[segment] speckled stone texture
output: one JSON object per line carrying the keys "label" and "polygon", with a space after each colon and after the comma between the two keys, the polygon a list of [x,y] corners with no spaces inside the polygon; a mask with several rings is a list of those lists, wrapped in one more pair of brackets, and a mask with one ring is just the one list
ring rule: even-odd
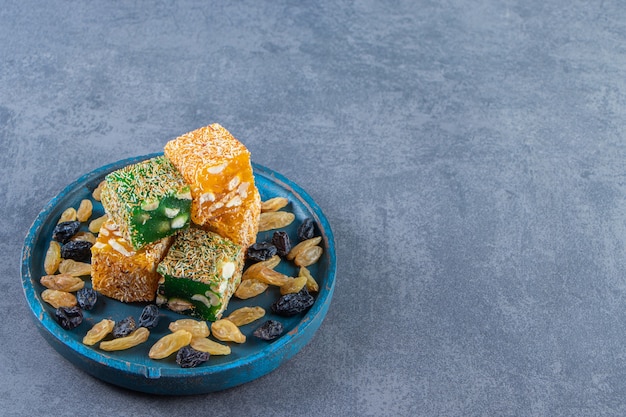
{"label": "speckled stone texture", "polygon": [[[0,210],[4,226],[0,230],[0,414],[7,416],[73,416],[85,409],[92,416],[622,416],[626,415],[626,7],[619,1],[457,0],[364,1],[120,2],[7,0],[0,7]],[[327,318],[310,344],[274,373],[232,390],[188,398],[162,398],[126,391],[91,378],[58,355],[36,331],[22,292],[19,269],[21,245],[31,223],[48,200],[81,174],[122,158],[160,151],[167,140],[214,121],[222,124],[250,148],[254,161],[277,171],[301,185],[323,208],[336,237],[338,272],[335,293]]]}

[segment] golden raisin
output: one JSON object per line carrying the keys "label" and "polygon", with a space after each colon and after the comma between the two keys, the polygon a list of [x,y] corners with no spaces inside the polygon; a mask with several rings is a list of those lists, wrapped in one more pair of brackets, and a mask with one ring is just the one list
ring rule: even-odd
{"label": "golden raisin", "polygon": [[209,328],[206,322],[192,319],[179,319],[169,324],[169,330],[173,332],[180,330],[185,330],[191,333],[193,337],[205,337],[209,336],[210,332]]}
{"label": "golden raisin", "polygon": [[274,254],[274,256],[264,261],[258,262],[251,265],[245,270],[242,276],[242,281],[253,277],[253,275],[258,273],[260,269],[265,268],[273,269],[281,262],[280,256]]}
{"label": "golden raisin", "polygon": [[310,272],[306,267],[302,266],[299,270],[299,275],[297,276],[305,276],[307,279],[306,287],[309,292],[319,292],[319,286],[317,282]]}
{"label": "golden raisin", "polygon": [[317,262],[321,256],[323,252],[322,248],[318,246],[313,246],[305,249],[301,251],[295,256],[294,261],[295,265],[300,266],[308,266],[313,264]]}
{"label": "golden raisin", "polygon": [[92,194],[92,197],[97,201],[101,201],[101,191],[106,183],[103,179],[94,190]]}
{"label": "golden raisin", "polygon": [[273,212],[277,211],[286,206],[289,202],[288,198],[282,197],[274,197],[262,202],[261,205],[261,212]]}
{"label": "golden raisin", "polygon": [[246,341],[246,337],[234,323],[228,320],[224,319],[220,319],[212,323],[211,328],[212,333],[215,338],[221,341],[229,341],[242,344]]}
{"label": "golden raisin", "polygon": [[255,279],[245,279],[247,280],[242,280],[234,294],[237,298],[242,299],[246,299],[251,298],[260,294],[264,292],[268,288],[268,284],[259,281]]}
{"label": "golden raisin", "polygon": [[65,274],[69,274],[76,277],[90,275],[91,273],[91,264],[85,262],[81,262],[75,261],[71,259],[64,259],[59,266],[59,272]]}
{"label": "golden raisin", "polygon": [[269,212],[261,213],[259,220],[259,232],[271,230],[285,227],[292,223],[295,219],[295,215],[293,213],[282,211],[277,211],[273,212]]}
{"label": "golden raisin", "polygon": [[114,351],[125,350],[131,348],[147,341],[150,334],[149,330],[144,327],[139,327],[127,336],[101,342],[99,346],[101,350],[110,351]]}
{"label": "golden raisin", "polygon": [[202,352],[206,352],[212,355],[227,355],[231,353],[231,349],[228,345],[223,345],[212,340],[207,338],[197,338],[193,337],[189,345],[194,349]]}
{"label": "golden raisin", "polygon": [[93,244],[95,244],[96,240],[96,238],[94,234],[90,232],[86,231],[81,231],[77,233],[69,240],[76,241],[78,240],[83,241],[87,241]]}
{"label": "golden raisin", "polygon": [[311,247],[316,246],[321,242],[322,237],[318,236],[310,239],[305,240],[299,243],[290,250],[286,257],[289,260],[293,260],[301,252]]}
{"label": "golden raisin", "polygon": [[275,255],[270,258],[264,261],[259,262],[254,265],[260,265],[268,268],[273,269],[280,263],[281,259],[279,255]]}
{"label": "golden raisin", "polygon": [[262,307],[257,306],[253,307],[243,307],[236,310],[229,314],[225,319],[226,319],[232,322],[237,326],[240,326],[248,324],[264,316],[265,315],[265,311]]}
{"label": "golden raisin", "polygon": [[49,304],[55,308],[64,307],[72,307],[77,305],[77,301],[76,297],[72,294],[68,292],[51,289],[45,289],[41,294],[42,299]]}
{"label": "golden raisin", "polygon": [[74,292],[84,287],[84,281],[77,277],[73,276],[69,274],[62,274],[49,275],[41,276],[40,283],[47,288],[61,291],[70,292]]}
{"label": "golden raisin", "polygon": [[307,281],[307,277],[303,276],[299,276],[295,278],[291,278],[288,283],[280,287],[280,292],[282,296],[289,293],[297,293],[306,285]]}
{"label": "golden raisin", "polygon": [[76,220],[77,212],[73,207],[69,207],[62,213],[59,219],[58,223],[60,223],[70,221],[74,221]]}
{"label": "golden raisin", "polygon": [[93,204],[90,199],[83,199],[80,204],[78,209],[76,212],[76,219],[81,222],[85,222],[86,221],[90,218],[92,214]]}
{"label": "golden raisin", "polygon": [[249,274],[246,280],[251,279],[255,279],[261,282],[265,283],[269,285],[280,286],[287,284],[291,278],[279,272],[269,268],[265,267],[260,268],[255,270],[253,274]]}
{"label": "golden raisin", "polygon": [[103,339],[113,330],[115,323],[113,320],[107,319],[103,319],[92,327],[83,338],[83,344],[91,346],[95,344]]}
{"label": "golden raisin", "polygon": [[107,214],[103,214],[105,215],[99,217],[95,219],[90,222],[88,228],[90,232],[94,233],[98,233],[103,223],[107,220],[108,216]]}
{"label": "golden raisin", "polygon": [[51,241],[48,249],[45,256],[44,263],[44,269],[47,274],[54,274],[58,270],[61,259],[61,247],[59,243],[55,241]]}
{"label": "golden raisin", "polygon": [[162,359],[167,357],[190,343],[192,338],[192,334],[186,330],[181,329],[162,337],[152,346],[148,354],[149,357],[153,359]]}

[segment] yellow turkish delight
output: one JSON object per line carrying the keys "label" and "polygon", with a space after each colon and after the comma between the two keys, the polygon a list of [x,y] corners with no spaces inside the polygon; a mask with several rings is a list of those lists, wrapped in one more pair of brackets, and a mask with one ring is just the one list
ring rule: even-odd
{"label": "yellow turkish delight", "polygon": [[250,159],[250,153],[246,147],[219,124],[216,123],[190,132],[170,141],[165,145],[164,154],[170,160],[190,186],[192,195],[191,214],[192,222],[229,239],[245,248],[256,240],[260,211],[260,197],[254,181],[253,171]]}
{"label": "yellow turkish delight", "polygon": [[92,247],[92,285],[93,289],[108,297],[124,302],[154,301],[160,277],[156,270],[157,264],[161,261],[170,245],[173,237],[169,236],[149,244],[137,250],[123,237],[119,227],[108,219],[101,228],[95,243]]}

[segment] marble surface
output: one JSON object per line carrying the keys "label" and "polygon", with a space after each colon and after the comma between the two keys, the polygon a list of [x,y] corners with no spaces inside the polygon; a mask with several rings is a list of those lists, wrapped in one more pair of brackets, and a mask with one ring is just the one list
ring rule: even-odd
{"label": "marble surface", "polygon": [[[299,416],[622,416],[626,414],[626,25],[626,9],[618,1],[438,1],[112,2],[7,0],[0,9],[0,208],[5,227],[0,229],[0,406],[5,416],[73,416],[85,410],[92,416],[250,415]],[[156,397],[123,390],[88,376],[58,355],[36,331],[21,288],[19,266],[23,239],[40,209],[69,182],[100,166],[127,157],[160,151],[166,140],[212,122],[220,122],[249,147],[256,162],[277,171],[301,185],[322,207],[335,233],[338,267],[335,294],[326,319],[312,341],[294,358],[269,375],[228,391],[191,397]]]}

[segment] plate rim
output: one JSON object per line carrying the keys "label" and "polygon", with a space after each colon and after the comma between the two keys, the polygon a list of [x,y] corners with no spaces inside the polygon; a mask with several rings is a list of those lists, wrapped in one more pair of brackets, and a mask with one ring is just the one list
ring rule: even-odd
{"label": "plate rim", "polygon": [[[304,330],[318,319],[323,319],[333,294],[337,267],[333,233],[329,223],[319,206],[303,188],[283,175],[260,164],[252,162],[254,174],[263,176],[290,192],[315,216],[327,248],[329,259],[327,271],[325,275],[325,290],[318,293],[316,301],[296,325],[294,329],[256,352],[227,363],[189,369],[188,368],[160,367],[155,360],[155,366],[149,366],[130,361],[122,360],[103,351],[98,351],[92,347],[87,346],[70,337],[68,333],[59,331],[58,323],[46,312],[36,296],[33,278],[30,269],[32,249],[53,210],[61,199],[76,188],[119,167],[162,155],[161,151],[122,159],[104,165],[82,175],[66,186],[47,202],[29,227],[21,252],[21,275],[23,291],[28,305],[41,330],[44,330],[58,342],[75,352],[82,360],[86,359],[124,373],[129,373],[149,379],[170,378],[202,378],[249,366],[263,357],[270,357],[286,349],[305,334]],[[323,312],[324,316],[316,317]]]}

